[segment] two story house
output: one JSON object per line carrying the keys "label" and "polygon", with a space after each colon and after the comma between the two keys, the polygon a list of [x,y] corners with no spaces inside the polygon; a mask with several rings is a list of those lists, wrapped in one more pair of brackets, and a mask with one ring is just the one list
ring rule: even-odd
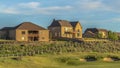
{"label": "two story house", "polygon": [[12,40],[21,41],[49,41],[49,30],[46,29],[42,27],[32,23],[33,22],[24,22],[14,27],[5,27],[0,30],[1,35],[0,33],[2,39]]}
{"label": "two story house", "polygon": [[92,28],[87,28],[84,33],[83,36],[84,37],[91,38],[95,38],[99,36],[100,35],[99,39],[100,38],[108,38],[108,31],[105,29]]}
{"label": "two story house", "polygon": [[50,26],[48,28],[50,32],[50,36],[53,38],[82,38],[82,27],[79,21],[72,22],[65,20],[56,20],[54,19]]}

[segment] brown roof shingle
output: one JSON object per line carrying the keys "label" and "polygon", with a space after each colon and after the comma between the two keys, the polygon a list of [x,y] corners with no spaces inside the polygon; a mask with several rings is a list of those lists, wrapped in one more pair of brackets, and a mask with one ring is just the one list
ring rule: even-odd
{"label": "brown roof shingle", "polygon": [[72,27],[72,26],[69,21],[63,20],[59,20],[59,22],[61,26]]}
{"label": "brown roof shingle", "polygon": [[24,22],[15,27],[15,29],[19,29],[28,30],[46,30],[46,29],[42,27],[37,25],[30,22]]}
{"label": "brown roof shingle", "polygon": [[79,23],[81,27],[82,27],[79,21],[73,21],[75,22],[70,22],[70,23],[73,27],[74,29],[78,23]]}
{"label": "brown roof shingle", "polygon": [[8,30],[17,29],[30,30],[46,30],[46,29],[42,27],[32,23],[33,22],[24,22],[14,27],[2,27],[4,28],[0,29],[1,31],[4,30]]}
{"label": "brown roof shingle", "polygon": [[108,32],[106,29],[102,29],[94,28],[87,28],[85,31],[85,32],[90,31],[94,33],[101,31]]}
{"label": "brown roof shingle", "polygon": [[1,31],[4,30],[11,30],[15,28],[13,27],[2,27],[4,28],[0,29]]}
{"label": "brown roof shingle", "polygon": [[63,26],[68,27],[72,27],[72,26],[69,21],[63,20],[53,20],[52,24],[48,27],[59,27]]}
{"label": "brown roof shingle", "polygon": [[74,22],[70,22],[70,24],[74,27],[77,25],[78,21]]}

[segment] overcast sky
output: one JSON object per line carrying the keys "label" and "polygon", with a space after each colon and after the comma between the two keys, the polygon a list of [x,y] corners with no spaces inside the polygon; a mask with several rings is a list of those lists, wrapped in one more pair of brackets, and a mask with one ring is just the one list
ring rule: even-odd
{"label": "overcast sky", "polygon": [[47,26],[49,26],[54,18],[57,19],[67,20],[72,21],[80,21],[84,30],[87,28],[102,28],[114,31],[120,32],[120,0],[0,0],[0,28],[7,26],[14,26],[26,21],[29,21],[44,27],[47,28]]}

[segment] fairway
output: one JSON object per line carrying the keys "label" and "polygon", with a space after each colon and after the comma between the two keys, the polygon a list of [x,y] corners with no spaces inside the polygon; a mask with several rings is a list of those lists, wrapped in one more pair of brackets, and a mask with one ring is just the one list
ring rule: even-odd
{"label": "fairway", "polygon": [[72,57],[74,57],[75,58],[79,56],[75,54],[63,54],[61,55],[41,55],[33,56],[29,56],[21,57],[23,58],[19,60],[14,58],[15,57],[1,58],[0,59],[0,68],[119,68],[120,66],[120,61],[107,62],[100,60],[99,61],[85,62],[80,61],[79,64],[75,64],[72,62],[74,64],[69,64],[66,62],[61,62],[59,61],[60,57],[69,57],[67,56]]}

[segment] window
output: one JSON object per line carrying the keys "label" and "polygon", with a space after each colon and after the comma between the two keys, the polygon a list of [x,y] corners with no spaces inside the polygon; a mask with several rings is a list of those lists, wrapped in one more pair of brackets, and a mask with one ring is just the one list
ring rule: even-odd
{"label": "window", "polygon": [[80,35],[80,33],[77,33],[77,37],[81,36]]}
{"label": "window", "polygon": [[25,40],[25,37],[20,38],[23,40]]}
{"label": "window", "polygon": [[46,38],[42,37],[43,40]]}
{"label": "window", "polygon": [[56,31],[55,33],[54,33],[56,37],[58,35]]}
{"label": "window", "polygon": [[25,33],[25,31],[22,31],[23,36]]}
{"label": "window", "polygon": [[80,32],[79,28],[77,32]]}
{"label": "window", "polygon": [[68,32],[68,28],[64,28],[66,32],[67,30]]}
{"label": "window", "polygon": [[31,30],[27,32],[30,34],[38,34],[39,32],[40,31],[35,31]]}
{"label": "window", "polygon": [[78,28],[77,33],[77,37],[81,36],[80,35],[80,30]]}

